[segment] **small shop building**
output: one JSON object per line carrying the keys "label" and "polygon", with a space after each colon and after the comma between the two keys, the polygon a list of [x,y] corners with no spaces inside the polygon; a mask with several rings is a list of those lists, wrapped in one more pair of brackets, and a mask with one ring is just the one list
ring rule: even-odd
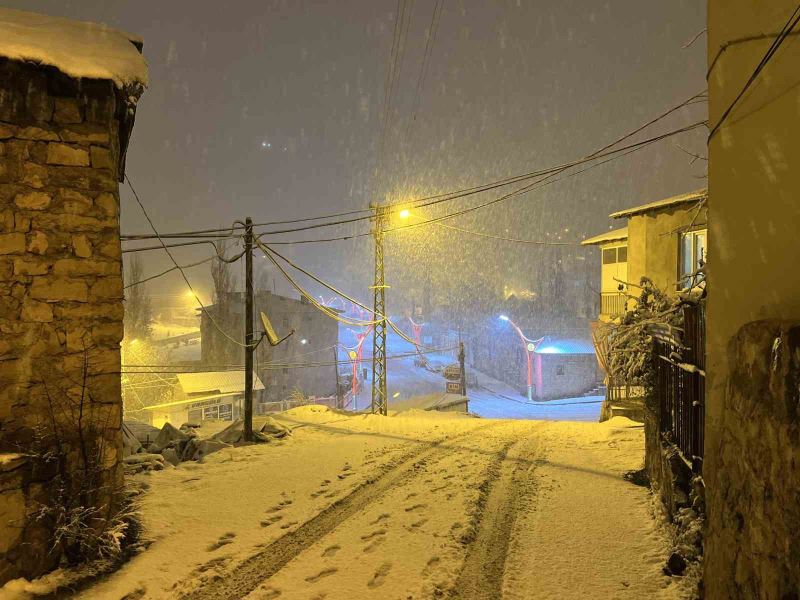
{"label": "small shop building", "polygon": [[[204,420],[216,420],[231,421],[243,417],[245,381],[244,371],[227,371],[225,372],[197,372],[176,374],[177,384],[174,386],[171,399],[163,403],[144,408],[150,415],[150,424],[159,428],[168,422],[177,427],[186,422],[198,423]],[[258,376],[253,374],[254,404],[256,404],[265,388]]]}

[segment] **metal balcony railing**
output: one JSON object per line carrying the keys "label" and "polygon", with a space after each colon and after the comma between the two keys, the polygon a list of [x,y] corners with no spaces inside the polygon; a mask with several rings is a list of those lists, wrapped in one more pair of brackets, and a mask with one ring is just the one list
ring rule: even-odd
{"label": "metal balcony railing", "polygon": [[616,292],[610,292],[608,293],[601,293],[600,312],[604,315],[615,317],[621,315],[625,312],[626,302],[626,296],[624,293]]}

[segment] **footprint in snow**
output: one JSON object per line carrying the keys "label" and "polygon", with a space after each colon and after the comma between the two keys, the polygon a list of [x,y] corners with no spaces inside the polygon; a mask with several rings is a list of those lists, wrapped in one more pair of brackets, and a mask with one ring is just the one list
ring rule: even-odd
{"label": "footprint in snow", "polygon": [[334,567],[331,567],[324,569],[317,574],[306,577],[305,580],[310,583],[314,583],[319,580],[332,575],[338,572],[338,569]]}
{"label": "footprint in snow", "polygon": [[291,521],[281,525],[280,528],[284,530],[289,528],[297,524],[299,522],[297,521]]}
{"label": "footprint in snow", "polygon": [[377,530],[372,532],[368,534],[362,535],[361,538],[363,541],[367,541],[375,537],[385,535],[387,530],[383,529],[379,529]]}
{"label": "footprint in snow", "polygon": [[372,578],[366,585],[370,588],[375,588],[381,586],[385,581],[386,576],[387,576],[391,569],[391,563],[383,563],[376,571]]}
{"label": "footprint in snow", "polygon": [[278,589],[267,586],[261,588],[263,593],[259,596],[264,600],[273,600],[281,596],[282,592]]}
{"label": "footprint in snow", "polygon": [[428,506],[425,504],[415,504],[415,505],[405,508],[406,513],[407,512],[412,512],[420,510],[425,508]]}
{"label": "footprint in snow", "polygon": [[283,515],[275,515],[263,521],[260,523],[262,527],[268,527],[273,524],[283,519]]}
{"label": "footprint in snow", "polygon": [[370,524],[374,525],[386,520],[390,517],[390,513],[382,513]]}
{"label": "footprint in snow", "polygon": [[333,557],[341,548],[342,547],[338,545],[334,545],[325,549],[322,554],[322,557],[328,558],[329,557]]}
{"label": "footprint in snow", "polygon": [[212,544],[208,546],[207,551],[214,551],[224,546],[233,542],[233,538],[237,535],[233,532],[229,532],[221,536],[217,541]]}
{"label": "footprint in snow", "polygon": [[411,524],[411,528],[416,529],[420,528],[422,526],[429,521],[428,520],[427,518],[424,518]]}

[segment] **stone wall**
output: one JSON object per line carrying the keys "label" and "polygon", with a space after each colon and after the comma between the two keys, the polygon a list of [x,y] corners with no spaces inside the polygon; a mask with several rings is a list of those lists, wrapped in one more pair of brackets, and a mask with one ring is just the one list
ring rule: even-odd
{"label": "stone wall", "polygon": [[800,429],[800,324],[770,320],[750,323],[741,328],[728,346],[728,362],[731,374],[728,382],[718,436],[707,440],[706,452],[712,452],[717,458],[716,469],[707,476],[708,525],[706,539],[706,579],[709,598],[757,598],[780,600],[799,597],[800,589]]}
{"label": "stone wall", "polygon": [[122,482],[121,443],[120,343],[123,333],[122,284],[118,189],[121,124],[130,116],[110,81],[73,81],[54,69],[0,59],[0,467],[0,583],[17,576],[34,577],[55,564],[59,557],[48,550],[51,544],[45,522],[32,522],[31,515],[50,499],[48,484],[58,470],[43,468],[40,455],[47,440],[58,439],[64,452],[62,469],[69,475],[97,461],[98,523],[114,509],[114,493]]}

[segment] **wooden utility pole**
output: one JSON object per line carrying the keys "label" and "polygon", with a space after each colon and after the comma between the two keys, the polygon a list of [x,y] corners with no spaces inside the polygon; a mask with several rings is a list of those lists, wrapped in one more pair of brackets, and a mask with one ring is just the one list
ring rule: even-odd
{"label": "wooden utility pole", "polygon": [[340,386],[340,379],[338,367],[338,351],[336,346],[334,346],[333,351],[334,365],[336,377],[335,376],[336,384],[336,405],[337,409],[343,409],[343,403],[342,392]]}
{"label": "wooden utility pole", "polygon": [[249,216],[245,223],[244,245],[245,249],[245,339],[244,356],[245,398],[243,440],[250,442],[254,441],[253,430],[253,369],[254,347],[254,318],[253,257],[253,222]]}
{"label": "wooden utility pole", "polygon": [[462,396],[466,396],[467,389],[466,388],[465,360],[465,348],[463,342],[459,342],[459,351],[458,356],[460,372],[461,394]]}

